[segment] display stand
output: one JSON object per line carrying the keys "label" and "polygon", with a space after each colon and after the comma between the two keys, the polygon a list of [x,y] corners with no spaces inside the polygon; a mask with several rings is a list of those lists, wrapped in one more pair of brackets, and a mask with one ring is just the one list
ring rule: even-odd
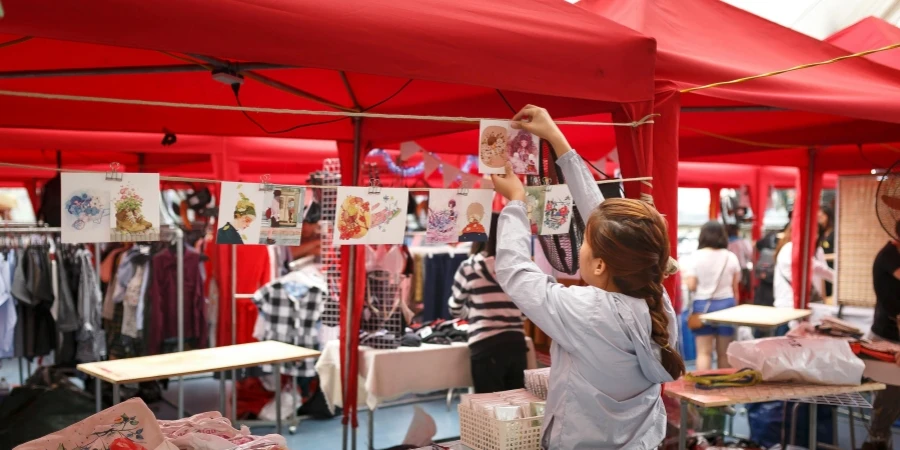
{"label": "display stand", "polygon": [[[96,377],[96,394],[99,399],[102,380],[113,384],[113,404],[119,403],[119,385],[142,382],[203,373],[227,371],[270,364],[279,372],[283,363],[295,362],[319,356],[317,351],[275,341],[265,341],[239,345],[196,350],[142,357],[81,364],[77,365],[78,370],[89,375]],[[281,396],[275,395],[277,421],[273,422],[277,433],[281,434],[282,422],[280,414]],[[275,376],[276,391],[281,392],[281,377]],[[220,399],[220,405],[224,405],[224,399]],[[293,394],[296,402],[296,388]]]}
{"label": "display stand", "polygon": [[[688,419],[687,404],[708,408],[774,401],[791,401],[810,404],[810,443],[809,448],[813,449],[817,448],[816,440],[817,432],[817,405],[822,404],[855,407],[864,407],[855,396],[850,394],[883,390],[887,387],[881,383],[870,382],[855,386],[839,386],[817,385],[802,383],[763,383],[755,386],[733,387],[711,390],[704,390],[696,388],[693,383],[681,379],[665,384],[664,394],[680,402],[679,450],[686,450]],[[732,373],[733,369],[714,372],[717,373]],[[850,403],[841,403],[845,399]]]}

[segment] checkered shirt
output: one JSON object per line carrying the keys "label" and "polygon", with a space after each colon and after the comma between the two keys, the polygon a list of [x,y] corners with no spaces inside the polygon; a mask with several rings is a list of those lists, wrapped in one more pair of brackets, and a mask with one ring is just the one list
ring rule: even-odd
{"label": "checkered shirt", "polygon": [[[318,331],[316,326],[324,307],[324,298],[316,287],[311,289],[294,283],[286,285],[277,279],[261,288],[254,295],[254,301],[264,322],[265,340],[274,340],[311,349],[318,349]],[[315,359],[307,359],[296,363],[284,363],[281,373],[292,376],[311,377],[316,376]],[[271,366],[263,366],[263,371],[272,372]]]}

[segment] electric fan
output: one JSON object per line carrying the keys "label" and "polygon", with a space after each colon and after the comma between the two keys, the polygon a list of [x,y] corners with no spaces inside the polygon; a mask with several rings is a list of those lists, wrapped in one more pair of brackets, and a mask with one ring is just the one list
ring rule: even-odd
{"label": "electric fan", "polygon": [[897,233],[897,224],[900,219],[900,172],[900,160],[897,160],[881,177],[876,194],[876,213],[881,226],[887,234],[895,240],[900,240],[900,236]]}

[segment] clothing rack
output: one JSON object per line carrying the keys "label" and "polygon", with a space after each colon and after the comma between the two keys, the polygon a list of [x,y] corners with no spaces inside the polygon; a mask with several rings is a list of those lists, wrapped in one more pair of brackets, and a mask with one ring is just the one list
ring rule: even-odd
{"label": "clothing rack", "polygon": [[[178,352],[184,352],[184,243],[184,233],[182,229],[178,227],[171,226],[160,228],[160,239],[164,239],[164,236],[169,235],[175,240],[176,250],[176,288],[177,322],[178,329],[177,348]],[[179,376],[178,381],[177,413],[179,419],[184,417],[184,377]]]}
{"label": "clothing rack", "polygon": [[[17,234],[57,234],[61,233],[61,228],[55,227],[40,226],[34,223],[4,223],[0,225],[0,235]],[[31,361],[22,357],[18,357],[19,373],[19,382],[22,386],[25,381],[25,372],[31,377]],[[23,360],[25,360],[25,367],[23,367]]]}

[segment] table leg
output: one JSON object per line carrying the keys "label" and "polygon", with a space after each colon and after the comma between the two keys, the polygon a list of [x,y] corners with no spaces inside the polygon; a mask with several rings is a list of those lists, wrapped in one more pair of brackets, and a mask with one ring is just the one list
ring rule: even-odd
{"label": "table leg", "polygon": [[232,388],[231,411],[231,422],[234,423],[237,421],[237,370],[232,370],[231,373]]}
{"label": "table leg", "polygon": [[810,403],[809,406],[809,450],[817,450],[817,407],[818,405],[814,403]]}
{"label": "table leg", "polygon": [[119,384],[115,383],[113,385],[113,405],[115,405],[119,403],[120,399],[120,395]]}
{"label": "table leg", "polygon": [[18,360],[19,371],[20,385],[24,385],[25,383],[24,373],[23,364],[23,359],[21,356]]}
{"label": "table leg", "polygon": [[855,437],[855,421],[853,408],[849,407],[848,408],[849,415],[848,416],[850,431],[849,431],[851,447],[852,449],[856,449],[855,442],[856,442]]}
{"label": "table leg", "polygon": [[291,416],[291,423],[289,426],[289,432],[292,436],[297,431],[298,419],[297,413],[298,407],[297,380],[297,376],[291,376],[292,383],[291,384],[292,411]]}
{"label": "table leg", "polygon": [[178,405],[177,403],[178,408],[177,415],[178,419],[184,418],[184,377],[178,377]]}
{"label": "table leg", "polygon": [[678,446],[679,450],[686,450],[687,444],[688,409],[688,404],[686,400],[680,400],[680,421],[678,442]]}
{"label": "table leg", "polygon": [[281,384],[281,370],[282,364],[278,363],[274,365],[275,386],[276,428],[276,434],[282,435],[281,399],[281,391],[282,393]]}
{"label": "table leg", "polygon": [[368,447],[369,450],[374,450],[374,410],[369,408],[368,415],[368,438],[369,442]]}
{"label": "table leg", "polygon": [[98,413],[102,411],[102,382],[100,378],[95,377],[95,398],[96,412]]}
{"label": "table leg", "polygon": [[219,407],[223,417],[229,417],[227,413],[226,406],[226,383],[225,376],[226,372],[220,372],[219,401]]}
{"label": "table leg", "polygon": [[454,391],[453,387],[449,389],[447,395],[446,402],[447,412],[451,411],[451,407]]}

